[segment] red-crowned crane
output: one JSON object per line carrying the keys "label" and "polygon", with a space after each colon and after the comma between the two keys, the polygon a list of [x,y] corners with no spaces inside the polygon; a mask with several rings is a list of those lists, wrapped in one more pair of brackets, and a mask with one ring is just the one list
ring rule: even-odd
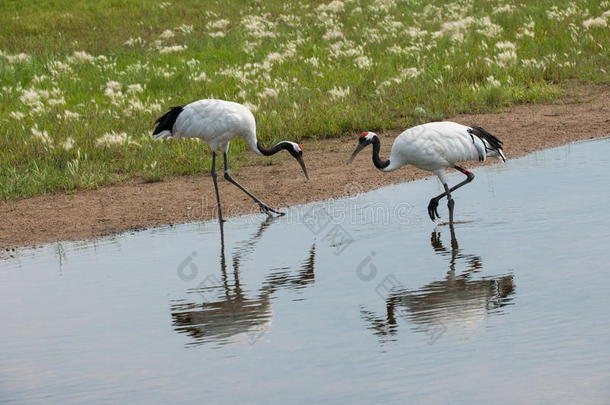
{"label": "red-crowned crane", "polygon": [[[418,168],[434,173],[444,186],[445,192],[431,199],[428,208],[428,213],[431,219],[440,218],[438,211],[438,202],[442,197],[447,196],[449,213],[449,222],[453,224],[453,216],[454,202],[451,193],[474,179],[474,174],[455,163],[467,161],[483,161],[489,156],[497,157],[505,161],[501,141],[482,128],[475,126],[466,126],[452,122],[432,122],[410,128],[401,133],[394,141],[389,159],[384,161],[379,157],[380,147],[380,141],[378,135],[372,132],[361,132],[358,145],[348,161],[349,164],[360,151],[369,145],[373,145],[372,161],[379,170],[389,172],[410,164]],[[447,185],[445,170],[451,167],[468,176],[465,180],[451,188]]]}
{"label": "red-crowned crane", "polygon": [[273,213],[280,215],[285,214],[270,207],[241,185],[231,177],[227,154],[229,143],[234,137],[242,137],[246,142],[252,151],[260,155],[270,156],[282,150],[288,151],[299,163],[307,179],[308,175],[303,159],[303,149],[301,145],[290,141],[284,141],[280,142],[270,149],[266,149],[258,143],[256,135],[256,124],[254,116],[248,108],[240,104],[228,101],[212,99],[202,99],[183,106],[171,107],[169,111],[157,119],[153,135],[155,139],[161,139],[167,137],[177,138],[181,137],[192,138],[198,138],[211,147],[212,151],[211,174],[215,190],[219,221],[223,222],[222,212],[215,165],[216,161],[216,153],[219,149],[223,153],[224,167],[224,178],[236,186],[256,202],[262,211],[271,217]]}

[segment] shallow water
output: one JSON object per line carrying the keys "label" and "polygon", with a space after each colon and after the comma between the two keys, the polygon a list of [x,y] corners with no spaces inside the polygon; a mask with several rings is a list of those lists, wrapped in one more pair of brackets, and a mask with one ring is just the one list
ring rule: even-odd
{"label": "shallow water", "polygon": [[[476,169],[476,181],[455,192],[457,225],[435,227],[426,216],[427,201],[442,190],[434,179],[391,186],[342,200],[292,207],[287,216],[268,222],[261,216],[238,217],[225,225],[222,246],[218,224],[213,222],[155,229],[96,241],[51,244],[0,262],[0,403],[179,403],[183,402],[277,404],[325,403],[502,404],[606,404],[610,402],[610,329],[609,304],[610,188],[608,182],[610,139],[555,148],[500,165]],[[439,211],[446,220],[446,208],[442,202]],[[346,188],[357,192],[357,182]]]}

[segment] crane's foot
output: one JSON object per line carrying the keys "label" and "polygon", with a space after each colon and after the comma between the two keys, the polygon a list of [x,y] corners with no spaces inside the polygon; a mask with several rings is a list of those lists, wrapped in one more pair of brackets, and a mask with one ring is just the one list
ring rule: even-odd
{"label": "crane's foot", "polygon": [[435,221],[436,218],[440,218],[440,216],[438,212],[438,199],[434,198],[432,198],[429,203],[428,208],[428,213],[432,221]]}
{"label": "crane's foot", "polygon": [[273,217],[274,214],[278,216],[282,216],[286,214],[285,213],[278,211],[264,204],[260,204],[259,207],[262,213],[265,213],[269,217]]}

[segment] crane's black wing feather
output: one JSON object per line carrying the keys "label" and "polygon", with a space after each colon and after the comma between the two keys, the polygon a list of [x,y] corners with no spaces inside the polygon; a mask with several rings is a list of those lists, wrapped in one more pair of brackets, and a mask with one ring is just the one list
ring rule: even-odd
{"label": "crane's black wing feather", "polygon": [[493,150],[497,151],[502,149],[502,141],[501,141],[483,128],[477,126],[473,126],[467,131],[472,135],[476,136],[482,140],[483,140],[485,145],[488,150]]}
{"label": "crane's black wing feather", "polygon": [[172,132],[174,124],[176,120],[179,115],[183,110],[183,106],[176,106],[170,108],[170,110],[156,120],[154,124],[158,124],[154,130],[153,135],[156,135],[166,130]]}

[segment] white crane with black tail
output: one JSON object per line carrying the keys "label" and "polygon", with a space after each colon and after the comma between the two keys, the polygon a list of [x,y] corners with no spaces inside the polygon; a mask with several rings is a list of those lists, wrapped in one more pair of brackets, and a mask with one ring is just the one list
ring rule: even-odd
{"label": "white crane with black tail", "polygon": [[[445,192],[431,199],[428,208],[428,213],[431,219],[440,218],[438,211],[438,202],[442,197],[447,196],[449,213],[449,222],[453,223],[454,202],[451,193],[474,179],[474,174],[468,170],[460,167],[455,163],[467,161],[483,161],[488,157],[497,157],[505,161],[501,141],[482,128],[475,126],[467,126],[452,122],[432,122],[410,128],[401,133],[395,140],[391,149],[390,158],[384,161],[379,157],[380,147],[380,141],[378,135],[372,132],[362,132],[359,137],[359,144],[347,163],[351,163],[355,156],[368,145],[373,144],[373,152],[372,159],[375,167],[382,171],[393,171],[409,164],[421,169],[434,173],[444,186]],[[467,176],[465,180],[451,188],[447,185],[445,170],[451,167],[461,172]]]}
{"label": "white crane with black tail", "polygon": [[301,145],[293,142],[287,141],[280,142],[270,149],[266,149],[258,143],[256,135],[256,125],[254,116],[248,108],[240,104],[228,101],[212,99],[202,99],[183,106],[172,107],[167,113],[157,119],[153,135],[155,139],[184,137],[189,138],[198,138],[211,147],[212,151],[211,174],[215,190],[219,221],[223,222],[222,212],[215,165],[216,161],[216,151],[222,151],[224,163],[224,178],[236,186],[256,202],[262,211],[269,216],[285,214],[270,207],[241,185],[231,177],[227,154],[230,141],[236,137],[242,137],[246,142],[252,151],[260,155],[270,156],[282,150],[288,151],[299,163],[308,180],[307,170],[303,160],[303,149]]}

